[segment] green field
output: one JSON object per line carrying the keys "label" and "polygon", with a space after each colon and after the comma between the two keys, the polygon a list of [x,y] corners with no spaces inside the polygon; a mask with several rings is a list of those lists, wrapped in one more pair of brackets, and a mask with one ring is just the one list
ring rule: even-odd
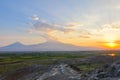
{"label": "green field", "polygon": [[78,68],[84,71],[89,71],[103,64],[100,63],[93,63],[89,64],[85,63],[75,62],[75,60],[84,59],[90,56],[96,56],[103,53],[107,53],[105,52],[97,52],[99,51],[95,52],[97,51],[91,52],[89,52],[85,51],[87,52],[81,51],[83,52],[1,52],[0,55],[0,75],[10,71],[25,67],[37,64],[47,65],[51,65],[58,64],[62,62],[65,62],[70,63],[74,62],[74,65]]}

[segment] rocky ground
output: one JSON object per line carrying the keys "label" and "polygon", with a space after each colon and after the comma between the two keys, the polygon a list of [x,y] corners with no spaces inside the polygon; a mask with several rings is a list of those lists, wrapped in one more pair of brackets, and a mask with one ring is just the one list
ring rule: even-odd
{"label": "rocky ground", "polygon": [[85,74],[83,78],[80,80],[120,80],[120,62],[116,62],[112,64],[106,64],[102,67],[98,69],[96,69],[90,72]]}

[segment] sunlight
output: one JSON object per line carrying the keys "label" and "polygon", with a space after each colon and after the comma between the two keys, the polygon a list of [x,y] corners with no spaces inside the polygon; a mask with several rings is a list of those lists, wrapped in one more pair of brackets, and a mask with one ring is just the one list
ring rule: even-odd
{"label": "sunlight", "polygon": [[107,42],[103,45],[108,49],[117,49],[119,45],[120,44],[118,44],[114,42]]}
{"label": "sunlight", "polygon": [[117,55],[114,53],[110,53],[112,54],[109,54],[107,55],[113,57]]}
{"label": "sunlight", "polygon": [[109,36],[110,35],[106,36],[105,40],[105,44],[104,44],[107,48],[112,49],[114,49],[118,47],[118,43],[116,43],[116,38],[117,40],[116,36],[113,35]]}
{"label": "sunlight", "polygon": [[107,45],[112,48],[116,47],[116,43],[112,42],[109,42]]}

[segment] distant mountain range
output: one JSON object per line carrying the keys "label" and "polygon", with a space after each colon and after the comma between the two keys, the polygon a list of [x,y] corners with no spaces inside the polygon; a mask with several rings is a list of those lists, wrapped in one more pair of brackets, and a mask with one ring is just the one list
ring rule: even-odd
{"label": "distant mountain range", "polygon": [[82,51],[97,50],[102,50],[100,48],[92,47],[88,47],[76,46],[69,44],[65,44],[60,42],[54,41],[47,41],[47,42],[39,44],[33,45],[25,45],[19,42],[14,43],[4,47],[0,47],[0,51]]}

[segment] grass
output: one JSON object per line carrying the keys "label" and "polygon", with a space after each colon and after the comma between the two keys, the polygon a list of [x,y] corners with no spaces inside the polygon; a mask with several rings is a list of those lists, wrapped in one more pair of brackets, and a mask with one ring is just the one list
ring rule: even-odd
{"label": "grass", "polygon": [[93,63],[91,64],[82,64],[77,66],[77,68],[78,68],[83,71],[86,72],[88,72],[95,69],[96,68],[97,68],[103,65],[102,63]]}
{"label": "grass", "polygon": [[[1,52],[0,55],[0,75],[13,70],[24,67],[29,66],[36,64],[43,64],[45,65],[56,64],[59,62],[54,59],[62,60],[69,59],[73,60],[71,59],[81,58],[85,58],[92,55],[98,55],[95,53],[102,53],[97,51],[98,52],[93,51],[95,52],[89,52],[85,51],[87,52],[82,51],[78,52],[80,51],[76,52],[78,51],[74,52],[75,51],[71,52],[73,51],[68,52],[70,51],[67,52],[63,51],[64,52],[59,52],[55,51],[57,52]],[[96,64],[87,65],[89,64],[83,64],[77,65],[78,68],[84,71],[89,71],[101,65],[101,64],[98,63]]]}
{"label": "grass", "polygon": [[82,54],[78,52],[79,53],[75,53],[69,52],[69,54],[65,52],[31,52],[29,53],[1,53],[0,56],[0,75],[13,70],[24,67],[30,66],[36,64],[45,64],[43,65],[57,64],[57,61],[52,60],[55,59],[62,59],[60,60],[67,59],[82,58],[84,58],[89,55],[85,54]]}

